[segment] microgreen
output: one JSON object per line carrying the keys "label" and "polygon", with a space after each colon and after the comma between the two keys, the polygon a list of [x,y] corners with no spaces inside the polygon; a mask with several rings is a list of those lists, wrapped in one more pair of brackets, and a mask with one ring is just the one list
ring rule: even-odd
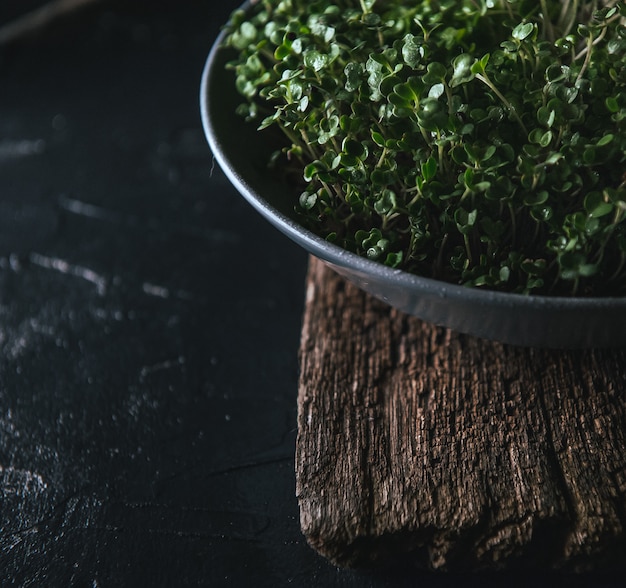
{"label": "microgreen", "polygon": [[229,65],[235,72],[237,88],[245,100],[238,111],[265,132],[279,131],[284,137],[284,150],[271,160],[296,171],[302,185],[293,185],[294,206],[304,225],[342,247],[382,263],[420,275],[471,286],[521,293],[593,296],[626,295],[626,6],[625,1],[575,0],[257,0],[249,10],[232,13],[225,44],[234,52]]}

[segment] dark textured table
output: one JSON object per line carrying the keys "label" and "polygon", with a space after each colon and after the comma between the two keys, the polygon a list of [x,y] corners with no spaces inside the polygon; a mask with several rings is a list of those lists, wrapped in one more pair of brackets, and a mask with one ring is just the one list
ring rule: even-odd
{"label": "dark textured table", "polygon": [[[336,586],[349,587],[531,584],[552,583],[556,578],[489,576],[450,577],[406,570],[369,572],[339,570],[311,551],[301,535],[294,486],[298,349],[307,255],[263,222],[212,166],[199,121],[198,90],[204,60],[215,35],[237,1],[100,0],[0,50],[0,586]],[[2,0],[0,25],[45,2]],[[622,585],[620,579],[579,576],[566,579],[573,586]]]}

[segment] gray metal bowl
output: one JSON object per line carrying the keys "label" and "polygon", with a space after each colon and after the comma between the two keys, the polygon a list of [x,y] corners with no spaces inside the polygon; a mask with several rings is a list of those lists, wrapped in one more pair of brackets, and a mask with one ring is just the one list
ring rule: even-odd
{"label": "gray metal bowl", "polygon": [[558,348],[617,347],[626,345],[626,298],[575,298],[520,295],[486,291],[420,277],[367,260],[328,242],[302,227],[295,219],[293,204],[298,197],[289,186],[272,177],[267,168],[268,157],[274,148],[265,136],[235,113],[235,108],[242,100],[237,96],[232,73],[224,68],[229,55],[221,46],[224,36],[223,32],[217,39],[208,57],[203,74],[200,95],[202,120],[208,142],[215,158],[231,182],[256,210],[287,236],[366,292],[403,311],[426,321],[464,333],[516,345]]}

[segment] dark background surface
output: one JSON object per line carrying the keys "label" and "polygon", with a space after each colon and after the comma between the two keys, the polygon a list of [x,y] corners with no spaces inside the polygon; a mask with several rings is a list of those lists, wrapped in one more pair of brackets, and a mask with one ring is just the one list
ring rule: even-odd
{"label": "dark background surface", "polygon": [[[259,218],[213,166],[199,120],[198,91],[203,64],[214,37],[238,1],[105,0],[68,16],[0,51],[0,585],[37,586],[474,586],[561,584],[559,576],[481,574],[457,577],[406,570],[373,572],[338,570],[314,553],[301,537],[294,487],[294,446],[296,434],[297,353],[307,255]],[[621,579],[591,575],[564,578],[570,586],[622,586]],[[0,24],[43,2],[1,2]]]}

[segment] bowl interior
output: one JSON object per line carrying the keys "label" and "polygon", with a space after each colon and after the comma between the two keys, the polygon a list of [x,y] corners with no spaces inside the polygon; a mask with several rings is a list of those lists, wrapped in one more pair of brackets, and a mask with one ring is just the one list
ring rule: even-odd
{"label": "bowl interior", "polygon": [[200,102],[203,123],[208,142],[215,158],[231,182],[248,202],[270,222],[290,238],[367,292],[401,310],[427,321],[461,332],[517,345],[564,348],[626,346],[626,298],[576,298],[522,295],[488,291],[445,283],[395,270],[339,248],[305,229],[298,223],[294,208],[297,197],[296,191],[268,169],[268,157],[280,145],[278,137],[269,130],[258,132],[255,125],[236,113],[236,108],[243,100],[236,91],[233,72],[225,68],[232,54],[221,46],[225,35],[222,31],[208,57],[202,78]]}

